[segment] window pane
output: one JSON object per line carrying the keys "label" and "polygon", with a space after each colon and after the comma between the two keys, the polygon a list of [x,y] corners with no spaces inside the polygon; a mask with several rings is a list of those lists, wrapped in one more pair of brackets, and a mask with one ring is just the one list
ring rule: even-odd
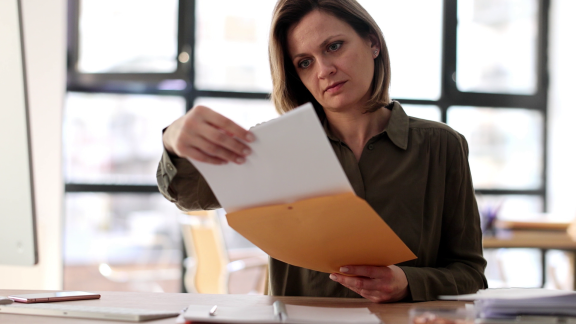
{"label": "window pane", "polygon": [[536,92],[536,54],[538,21],[537,16],[538,8],[536,0],[459,0],[458,5],[457,56],[457,85],[460,90],[471,92],[484,92],[522,94],[532,94]]}
{"label": "window pane", "polygon": [[392,79],[390,93],[393,98],[427,99],[434,100],[440,98],[442,27],[443,6],[441,0],[359,0],[358,2],[371,14],[381,29],[385,38],[390,55]]}
{"label": "window pane", "polygon": [[[484,256],[488,262],[485,273],[490,287],[539,287],[541,279],[540,251],[536,249],[485,249]],[[519,221],[527,221],[537,219],[541,214],[543,210],[543,200],[541,196],[518,195],[477,195],[477,199],[480,212],[483,230],[484,230],[488,214],[497,210],[497,218],[502,220]],[[496,235],[506,237],[506,232],[502,231],[497,231]],[[485,231],[484,236],[492,234]]]}
{"label": "window pane", "polygon": [[532,219],[541,218],[543,210],[543,200],[541,196],[525,195],[483,195],[477,194],[477,200],[479,209],[482,216],[486,215],[491,212],[496,211],[498,219],[520,221],[527,221]]}
{"label": "window pane", "polygon": [[518,249],[485,249],[483,255],[487,262],[487,266],[485,270],[485,274],[490,288],[507,288],[511,287],[526,288],[540,288],[541,282],[541,251],[537,249]]}
{"label": "window pane", "polygon": [[196,87],[200,89],[264,92],[270,92],[272,88],[268,57],[268,35],[272,13],[275,1],[265,0],[221,0],[217,1],[209,0],[196,0],[196,44],[195,55]]}
{"label": "window pane", "polygon": [[195,105],[201,105],[206,106],[219,113],[227,117],[235,122],[239,125],[247,129],[260,123],[262,123],[277,117],[279,116],[272,103],[268,100],[229,99],[219,98],[199,98],[195,101]]}
{"label": "window pane", "polygon": [[[490,287],[496,288],[501,287],[539,287],[541,278],[540,251],[536,249],[485,249],[484,256],[488,262],[485,273]],[[543,200],[541,196],[523,195],[477,195],[478,206],[480,211],[482,227],[484,231],[484,236],[492,234],[485,230],[486,223],[488,214],[497,211],[497,219],[516,221],[528,221],[539,217],[538,213],[542,213],[543,209]],[[506,232],[497,232],[496,235],[506,236]]]}
{"label": "window pane", "polygon": [[480,189],[539,189],[542,185],[541,180],[543,165],[543,152],[542,145],[543,119],[541,113],[537,111],[524,109],[484,108],[476,107],[453,107],[448,110],[447,120],[449,125],[465,136],[469,144],[470,155],[469,160],[475,188]]}
{"label": "window pane", "polygon": [[79,38],[79,57],[78,68],[80,72],[91,73],[167,73],[174,72],[177,67],[177,42],[178,0],[81,0],[80,5]]}
{"label": "window pane", "polygon": [[[65,214],[64,248],[64,288],[69,290],[154,291],[179,292],[180,288],[182,256],[178,218],[182,213],[160,194],[67,193],[65,197]],[[127,279],[120,283],[114,278],[123,273]],[[146,279],[141,275],[137,276],[138,271],[149,271]],[[108,272],[109,278],[104,277]]]}
{"label": "window pane", "polygon": [[402,104],[402,106],[405,111],[407,115],[414,117],[430,120],[434,121],[441,122],[441,113],[440,109],[436,106],[428,105],[418,105]]}
{"label": "window pane", "polygon": [[136,95],[68,93],[64,115],[64,174],[67,183],[147,184],[156,184],[155,174],[158,162],[161,156],[163,147],[161,137],[162,129],[185,113],[185,101],[182,97],[170,96]]}

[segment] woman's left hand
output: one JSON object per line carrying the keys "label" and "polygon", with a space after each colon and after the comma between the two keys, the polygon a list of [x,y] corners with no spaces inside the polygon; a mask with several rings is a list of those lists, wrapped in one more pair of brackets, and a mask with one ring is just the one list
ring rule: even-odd
{"label": "woman's left hand", "polygon": [[408,296],[408,282],[404,271],[398,267],[393,265],[388,267],[366,266],[346,266],[340,268],[340,272],[357,276],[355,277],[332,273],[329,278],[335,281],[354,291],[365,298],[377,303],[386,302],[392,302],[402,300]]}

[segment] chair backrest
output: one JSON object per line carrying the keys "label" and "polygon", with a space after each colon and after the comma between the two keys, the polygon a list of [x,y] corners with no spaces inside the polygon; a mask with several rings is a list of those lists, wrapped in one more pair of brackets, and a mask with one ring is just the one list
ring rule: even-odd
{"label": "chair backrest", "polygon": [[[576,217],[569,226],[567,230],[568,235],[570,236],[573,241],[576,241]],[[575,270],[576,272],[576,269]]]}
{"label": "chair backrest", "polygon": [[193,292],[213,294],[223,294],[228,293],[228,279],[226,267],[229,261],[221,231],[217,213],[214,211],[195,211],[187,213],[181,223],[185,247],[187,254],[192,261],[188,264],[185,276],[185,286],[189,292]]}

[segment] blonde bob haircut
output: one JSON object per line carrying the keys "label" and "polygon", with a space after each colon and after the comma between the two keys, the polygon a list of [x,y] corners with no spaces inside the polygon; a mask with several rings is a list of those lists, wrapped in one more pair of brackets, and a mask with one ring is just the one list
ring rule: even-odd
{"label": "blonde bob haircut", "polygon": [[383,35],[379,27],[367,11],[355,0],[279,0],[275,6],[271,26],[269,45],[269,56],[273,87],[271,97],[277,111],[281,114],[285,113],[307,102],[312,102],[319,117],[325,116],[322,106],[318,103],[301,81],[291,60],[288,52],[287,39],[288,30],[310,12],[317,10],[334,16],[349,24],[359,36],[365,39],[376,37],[380,45],[380,53],[374,60],[374,73],[371,88],[371,95],[367,104],[366,113],[373,112],[390,103],[389,88],[391,76],[389,55]]}

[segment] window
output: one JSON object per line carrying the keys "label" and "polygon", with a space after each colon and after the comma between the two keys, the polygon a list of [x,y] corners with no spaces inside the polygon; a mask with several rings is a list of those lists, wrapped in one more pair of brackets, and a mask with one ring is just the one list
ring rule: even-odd
{"label": "window", "polygon": [[449,125],[466,137],[469,145],[469,162],[476,189],[523,189],[534,190],[542,187],[543,162],[541,158],[543,154],[541,144],[543,140],[543,117],[540,111],[518,108],[451,106],[448,111],[447,121]]}
{"label": "window", "polygon": [[467,1],[459,0],[458,4],[457,55],[457,85],[460,90],[473,92],[521,94],[533,95],[536,91],[537,84],[538,4],[536,0],[502,0],[498,1],[486,0]]}
{"label": "window", "polygon": [[265,0],[222,0],[218,1],[198,0],[196,4],[196,11],[195,56],[194,60],[195,70],[195,88],[205,90],[262,92],[266,93],[271,91],[272,83],[269,70],[268,51],[268,32],[270,27],[271,15],[275,1]]}
{"label": "window", "polygon": [[[160,135],[163,128],[197,104],[209,106],[248,128],[277,116],[268,97],[271,87],[267,52],[268,34],[274,0],[123,0],[69,0],[68,90],[64,120],[66,200],[66,267],[74,271],[73,265],[99,265],[105,258],[112,266],[134,266],[137,261],[127,254],[138,249],[158,257],[159,245],[144,245],[133,234],[136,227],[146,223],[145,232],[157,237],[171,233],[162,248],[169,252],[172,267],[179,268],[180,260],[172,255],[181,248],[172,225],[163,223],[158,215],[179,215],[174,206],[163,203],[155,184],[155,170],[162,148]],[[390,52],[392,68],[391,96],[402,103],[411,116],[445,122],[467,137],[470,150],[470,164],[481,210],[497,207],[512,218],[546,210],[546,147],[547,97],[546,62],[549,0],[359,0],[381,27]],[[122,249],[104,249],[106,240],[127,236]]]}
{"label": "window", "polygon": [[359,0],[360,4],[371,14],[383,32],[390,56],[392,77],[390,93],[393,98],[406,98],[428,100],[438,100],[441,95],[442,41],[443,19],[443,5],[442,0],[414,0],[406,1],[384,0]]}
{"label": "window", "polygon": [[[190,105],[187,95],[189,65],[185,55],[190,52],[179,31],[185,29],[180,18],[185,3],[177,0],[128,0],[124,1],[74,0],[69,2],[69,54],[68,88],[64,113],[64,171],[66,184],[65,205],[65,219],[64,284],[66,288],[93,290],[135,290],[176,292],[181,290],[182,252],[178,222],[181,212],[157,191],[155,175],[157,164],[162,153],[161,130],[183,114]],[[92,280],[77,280],[89,274]]]}
{"label": "window", "polygon": [[177,31],[178,4],[177,0],[152,1],[130,0],[117,1],[109,0],[82,0],[79,9],[79,16],[78,71],[85,73],[169,73],[176,71],[177,67]]}
{"label": "window", "polygon": [[64,114],[64,149],[65,182],[72,184],[129,184],[152,185],[156,183],[155,173],[159,157],[162,153],[161,130],[186,112],[185,98],[178,96],[163,96],[153,95],[68,92]]}

